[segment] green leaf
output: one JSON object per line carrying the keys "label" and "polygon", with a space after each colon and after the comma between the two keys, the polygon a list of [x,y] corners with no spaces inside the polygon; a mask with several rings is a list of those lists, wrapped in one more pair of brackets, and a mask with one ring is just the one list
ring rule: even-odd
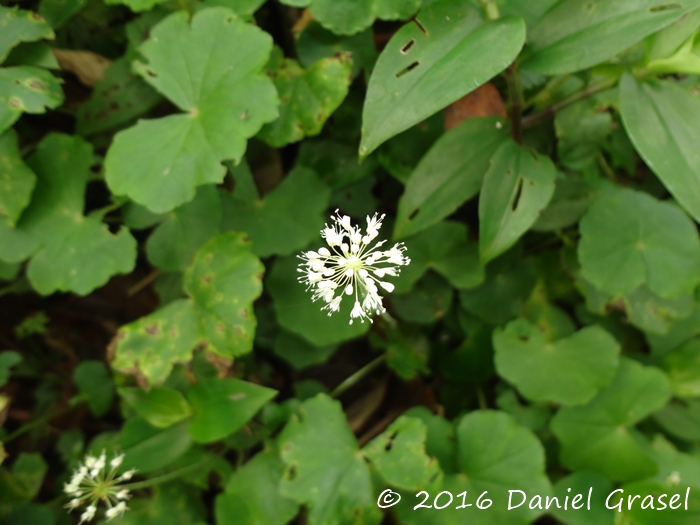
{"label": "green leaf", "polygon": [[282,495],[308,507],[308,525],[340,525],[346,523],[361,525],[378,524],[381,520],[381,514],[376,506],[370,475],[355,438],[349,429],[340,404],[323,393],[301,403],[297,414],[293,415],[278,438],[281,457],[286,466],[279,490]]}
{"label": "green leaf", "polygon": [[188,392],[188,398],[194,411],[190,427],[190,433],[195,441],[201,443],[207,443],[220,440],[232,434],[238,430],[247,422],[269,401],[277,395],[277,391],[248,382],[236,379],[222,379],[215,378],[205,380],[194,386]]}
{"label": "green leaf", "polygon": [[236,470],[227,482],[225,492],[216,497],[216,523],[220,525],[285,525],[291,521],[298,512],[299,505],[294,501],[284,497],[279,493],[278,486],[283,473],[283,464],[277,455],[269,450],[264,450],[256,455],[240,469]]}
{"label": "green leaf", "polygon": [[62,104],[64,98],[59,79],[55,77],[49,72],[43,69],[31,66],[19,66],[0,69],[0,133],[6,130],[18,120],[22,113],[44,114],[47,108],[55,108]]}
{"label": "green leaf", "polygon": [[551,415],[548,406],[542,403],[527,404],[521,401],[515,391],[509,389],[500,394],[496,399],[496,407],[514,417],[518,424],[535,432],[543,430],[548,423]]}
{"label": "green leaf", "polygon": [[676,402],[670,403],[654,414],[653,416],[655,420],[665,431],[674,436],[687,441],[700,441],[700,401],[696,400],[689,400],[684,403]]}
{"label": "green leaf", "polygon": [[445,419],[431,412],[425,406],[416,406],[409,409],[403,413],[404,417],[416,418],[423,422],[427,430],[425,445],[425,449],[428,456],[436,458],[442,471],[447,474],[449,474],[457,472],[456,454],[456,446],[455,429],[453,425]]}
{"label": "green leaf", "polygon": [[79,134],[87,136],[120,128],[131,123],[138,117],[148,112],[162,99],[161,95],[157,92],[141,78],[131,73],[131,63],[134,57],[128,54],[110,65],[106,70],[103,77],[96,82],[91,98],[79,107],[77,118],[76,129]]}
{"label": "green leaf", "polygon": [[427,483],[440,474],[439,466],[436,460],[426,455],[425,446],[427,431],[425,424],[419,419],[400,415],[384,432],[374,439],[363,448],[363,453],[372,463],[390,486],[406,489],[417,489]]}
{"label": "green leaf", "polygon": [[421,331],[404,327],[397,327],[388,329],[380,336],[374,333],[370,334],[370,343],[375,348],[386,350],[387,364],[398,376],[407,381],[412,379],[421,373],[428,373],[429,369],[427,365],[430,352],[430,341]]}
{"label": "green leaf", "polygon": [[243,235],[231,232],[213,238],[199,250],[184,276],[184,288],[190,299],[177,299],[152,314],[122,327],[115,340],[115,357],[111,365],[118,370],[142,373],[152,383],[161,383],[167,378],[175,363],[191,361],[193,348],[200,345],[210,352],[226,358],[239,356],[251,350],[256,323],[251,304],[262,292],[261,278],[264,268],[258,259],[250,253],[250,244]]}
{"label": "green leaf", "polygon": [[159,4],[166,2],[168,0],[105,0],[105,5],[125,5],[134,12],[138,13],[142,12],[149,11],[154,7]]}
{"label": "green leaf", "polygon": [[0,387],[3,387],[9,380],[11,372],[11,368],[18,364],[22,361],[22,357],[19,352],[8,350],[0,352]]}
{"label": "green leaf", "polygon": [[525,397],[532,401],[549,401],[567,405],[577,405],[587,403],[603,388],[610,384],[617,369],[620,346],[611,335],[599,326],[587,327],[570,336],[554,341],[547,339],[537,326],[523,319],[517,319],[494,332],[493,341],[496,352],[495,361],[499,375],[516,386]]}
{"label": "green leaf", "polygon": [[32,453],[20,452],[12,467],[12,472],[16,485],[20,490],[24,499],[31,500],[39,493],[49,466],[39,453]]}
{"label": "green leaf", "polygon": [[697,154],[697,143],[690,138],[697,128],[697,123],[700,118],[700,101],[675,83],[656,81],[640,82],[626,74],[622,79],[620,90],[620,108],[623,124],[635,148],[673,196],[696,220],[700,222],[700,158]]}
{"label": "green leaf", "polygon": [[[429,508],[412,509],[414,505],[423,500],[405,494],[400,504],[395,507],[401,523],[407,525],[456,525],[466,523],[481,525],[505,524],[524,525],[531,523],[538,513],[524,506],[508,511],[508,490],[524,490],[529,496],[539,495],[543,498],[551,493],[551,488],[544,471],[544,451],[542,445],[532,432],[518,425],[512,417],[502,412],[487,410],[470,412],[460,420],[456,428],[458,473],[445,475],[443,482],[430,487],[429,493],[432,497],[425,503],[432,506],[441,490],[451,492],[454,498],[452,504],[443,509]],[[485,497],[493,502],[487,510],[476,509],[476,501],[486,491]],[[459,509],[463,491],[467,491],[465,502],[471,506]],[[444,494],[437,503],[443,505],[450,499]],[[513,501],[517,502],[519,496],[515,493]]]}
{"label": "green leaf", "polygon": [[369,328],[369,323],[357,323],[349,324],[351,304],[347,301],[341,302],[340,311],[329,316],[321,310],[321,304],[312,302],[312,296],[297,279],[298,275],[297,268],[298,259],[291,257],[284,257],[276,260],[270,272],[266,285],[273,299],[278,321],[283,328],[302,337],[317,346],[333,345],[363,335]]}
{"label": "green leaf", "polygon": [[4,61],[10,50],[21,42],[29,42],[47,38],[52,40],[55,36],[53,31],[49,25],[41,16],[29,11],[19,10],[17,7],[11,8],[0,6],[0,25],[3,29],[0,39],[0,64]]}
{"label": "green leaf", "polygon": [[56,30],[62,27],[77,13],[88,4],[88,0],[40,0],[38,8],[38,13]]}
{"label": "green leaf", "polygon": [[0,217],[4,216],[9,226],[14,226],[22,213],[29,203],[36,181],[36,176],[24,163],[20,154],[17,135],[13,130],[9,130],[0,136],[0,183],[2,187],[0,194]]}
{"label": "green leaf", "polygon": [[570,469],[585,468],[595,470],[616,481],[629,481],[652,475],[656,472],[656,464],[650,456],[644,439],[632,429],[634,425],[667,403],[671,394],[666,376],[657,368],[644,366],[627,358],[622,358],[616,376],[608,387],[600,391],[587,405],[561,409],[553,419],[551,427],[561,445],[560,459],[563,465]]}
{"label": "green leaf", "polygon": [[229,8],[238,15],[243,16],[252,16],[265,2],[265,0],[206,0],[202,3],[204,7],[209,7],[220,6]]}
{"label": "green leaf", "polygon": [[539,155],[533,151],[528,151],[513,141],[507,141],[497,149],[491,161],[491,165],[484,177],[479,203],[479,223],[480,227],[479,250],[481,261],[485,263],[495,258],[513,246],[517,241],[536,221],[541,210],[545,208],[554,193],[556,170],[549,157]]}
{"label": "green leaf", "polygon": [[21,43],[10,52],[5,62],[5,66],[15,66],[19,65],[32,66],[48,69],[52,69],[56,70],[60,69],[58,62],[52,51],[52,49],[44,40],[35,42]]}
{"label": "green leaf", "polygon": [[660,365],[666,372],[670,382],[671,388],[676,396],[683,398],[687,398],[700,397],[700,340],[694,339],[687,342],[665,356]]}
{"label": "green leaf", "polygon": [[397,315],[405,321],[426,324],[432,323],[444,317],[451,307],[453,291],[448,282],[435,272],[429,271],[422,277],[410,291],[404,294],[395,294],[390,297],[391,303]]}
{"label": "green leaf", "polygon": [[555,181],[555,188],[554,193],[548,205],[541,212],[532,227],[533,231],[551,231],[562,230],[578,222],[598,195],[598,186],[580,177],[567,175],[558,177]]}
{"label": "green leaf", "polygon": [[[567,476],[559,480],[554,487],[554,495],[557,499],[557,503],[552,505],[552,514],[565,525],[613,525],[615,517],[614,511],[606,508],[605,501],[607,497],[613,490],[611,482],[605,477],[593,471],[581,470]],[[587,507],[589,492],[591,496],[590,509]],[[576,500],[578,494],[584,496]]]}
{"label": "green leaf", "polygon": [[182,394],[176,390],[164,387],[153,387],[147,391],[137,387],[121,387],[117,389],[120,396],[137,414],[145,419],[148,423],[157,428],[167,428],[189,417],[191,413],[190,407]]}
{"label": "green leaf", "polygon": [[[277,254],[289,255],[307,246],[310,242],[318,237],[318,232],[323,228],[324,218],[330,195],[330,188],[312,171],[306,168],[300,167],[292,170],[277,187],[261,199],[251,199],[238,190],[231,194],[221,193],[224,215],[222,226],[225,231],[231,229],[247,233],[251,240],[253,253],[261,257]],[[249,183],[254,185],[252,175],[248,172]]]}
{"label": "green leaf", "polygon": [[486,268],[486,279],[482,284],[473,289],[459,291],[460,303],[465,310],[488,323],[498,325],[503,324],[522,313],[525,301],[535,285],[536,277],[533,269],[524,259],[513,254],[513,257],[502,257],[490,263]]}
{"label": "green leaf", "polygon": [[311,168],[334,190],[343,188],[372,174],[377,167],[377,160],[373,157],[359,164],[355,150],[352,146],[333,140],[307,140],[302,142],[297,161],[297,165]]}
{"label": "green leaf", "polygon": [[334,57],[321,59],[304,70],[294,59],[283,59],[267,72],[272,79],[280,97],[280,118],[262,127],[258,137],[277,148],[302,139],[306,136],[314,136],[320,133],[326,121],[347,96],[351,79],[352,61],[346,53]]}
{"label": "green leaf", "polygon": [[609,187],[590,208],[580,223],[581,239],[578,250],[582,276],[602,291],[611,294],[628,294],[644,283],[653,292],[664,298],[674,297],[691,292],[700,280],[700,244],[696,228],[683,212],[670,203],[657,201],[648,194],[627,189]]}
{"label": "green leaf", "polygon": [[[525,40],[525,24],[521,18],[508,17],[493,21],[482,22],[480,12],[467,0],[441,0],[424,7],[415,18],[417,22],[406,24],[394,35],[380,55],[370,80],[363,113],[363,129],[359,155],[366,157],[386,140],[416,124],[467,94],[492,78],[513,61],[520,51]],[[469,75],[455,75],[455,71],[469,71]]]}
{"label": "green leaf", "polygon": [[275,354],[289,362],[297,371],[313,365],[325,362],[337,349],[337,345],[315,346],[303,338],[285,330],[281,330],[275,339],[273,350]]}
{"label": "green leaf", "polygon": [[452,286],[462,289],[474,288],[484,280],[484,269],[479,260],[476,243],[469,243],[468,238],[468,232],[465,225],[457,222],[443,221],[410,238],[405,241],[406,253],[411,258],[411,264],[403,268],[397,278],[393,281],[396,287],[396,293],[408,292],[413,286],[430,268],[447,278]]}
{"label": "green leaf", "polygon": [[212,185],[206,185],[198,188],[194,199],[168,213],[167,218],[153,231],[146,244],[146,251],[149,261],[155,266],[166,272],[182,271],[187,267],[197,250],[207,241],[219,233],[222,214],[221,203],[217,189]]}
{"label": "green leaf", "polygon": [[114,384],[112,379],[106,366],[103,362],[94,360],[86,360],[80,362],[74,371],[73,379],[78,388],[80,393],[86,401],[92,413],[98,417],[102,416],[108,412],[112,405],[114,394]]}
{"label": "green leaf", "polygon": [[349,53],[352,59],[352,77],[356,78],[362,70],[370,70],[376,60],[378,54],[375,47],[371,28],[351,36],[339,36],[323,28],[319,23],[312,21],[297,35],[296,48],[301,64],[306,67],[310,67],[319,60]]}
{"label": "green leaf", "polygon": [[666,2],[662,0],[640,0],[621,2],[609,2],[605,0],[563,0],[550,9],[528,35],[532,53],[523,63],[523,68],[537,73],[549,75],[561,75],[582,70],[612,58],[651,34],[671,24],[700,5],[697,0],[690,0],[683,2]]}
{"label": "green leaf", "polygon": [[272,81],[261,72],[272,48],[272,38],[260,29],[244,22],[228,9],[216,7],[195,13],[190,26],[187,13],[182,11],[173,14],[152,29],[150,38],[139,49],[149,63],[135,62],[133,67],[143,78],[184,112],[155,120],[141,121],[135,126],[116,135],[105,160],[105,178],[112,192],[118,195],[126,195],[155,212],[166,212],[194,198],[196,186],[222,182],[226,170],[219,162],[229,159],[239,163],[246,147],[247,139],[257,133],[263,124],[277,117],[277,95]]}
{"label": "green leaf", "polygon": [[405,192],[399,201],[394,233],[395,240],[406,237],[425,229],[451,214],[461,205],[479,192],[484,175],[488,169],[491,158],[497,149],[507,138],[502,119],[494,117],[470,119],[447,132],[441,137],[421,160],[406,182]]}
{"label": "green leaf", "polygon": [[1,245],[0,257],[10,262],[16,262],[34,253],[27,269],[27,275],[34,289],[44,296],[57,291],[71,291],[84,296],[107,282],[113,274],[130,272],[134,267],[136,255],[136,243],[126,227],[114,234],[102,223],[100,211],[87,216],[83,216],[84,198],[93,159],[91,146],[78,137],[50,133],[39,145],[27,163],[37,176],[37,184],[29,207],[24,211],[17,228],[5,231],[12,242]]}
{"label": "green leaf", "polygon": [[166,483],[154,486],[151,490],[153,494],[153,498],[134,498],[129,501],[129,509],[124,515],[113,522],[108,520],[99,521],[99,525],[106,525],[110,523],[117,523],[121,525],[149,525],[155,523],[167,523],[171,525],[206,525],[207,509],[202,501],[202,492],[190,483],[186,483],[191,480],[186,478],[185,480]]}
{"label": "green leaf", "polygon": [[120,470],[137,469],[139,473],[147,473],[159,470],[172,464],[191,448],[192,442],[188,430],[188,422],[183,422],[165,429],[158,429],[139,417],[127,419],[116,442],[117,447],[125,456]]}

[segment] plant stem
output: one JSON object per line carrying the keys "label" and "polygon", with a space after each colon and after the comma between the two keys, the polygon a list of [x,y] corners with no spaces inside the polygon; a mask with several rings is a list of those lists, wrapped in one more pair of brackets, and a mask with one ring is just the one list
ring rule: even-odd
{"label": "plant stem", "polygon": [[512,63],[506,70],[506,77],[508,85],[510,104],[509,111],[513,138],[518,144],[522,144],[522,122],[523,100],[523,95],[519,72],[515,63]]}
{"label": "plant stem", "polygon": [[175,471],[144,481],[122,485],[122,487],[132,491],[147,488],[161,484],[198,470],[213,462],[215,458],[210,458],[203,461],[189,465]]}
{"label": "plant stem", "polygon": [[379,355],[380,356],[361,368],[338,385],[331,393],[331,397],[336,398],[338,397],[361,380],[368,375],[386,361],[386,354]]}
{"label": "plant stem", "polygon": [[522,123],[523,128],[527,128],[535,126],[547,119],[553,116],[559,111],[573,104],[612,87],[617,83],[619,79],[615,77],[606,79],[590,85],[580,91],[575,93],[559,102],[548,107],[532,115],[527,116],[523,118]]}
{"label": "plant stem", "polygon": [[500,13],[497,5],[496,0],[478,0],[486,12],[487,18],[490,20],[495,20],[500,18]]}
{"label": "plant stem", "polygon": [[5,444],[36,428],[50,421],[55,418],[63,415],[69,412],[79,404],[83,400],[79,398],[77,402],[71,403],[68,406],[51,413],[47,413],[22,426],[2,440]]}

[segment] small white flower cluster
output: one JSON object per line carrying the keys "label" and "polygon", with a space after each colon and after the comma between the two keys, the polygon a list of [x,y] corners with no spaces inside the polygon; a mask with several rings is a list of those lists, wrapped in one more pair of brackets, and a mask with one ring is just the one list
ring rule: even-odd
{"label": "small white flower cluster", "polygon": [[298,257],[303,260],[298,271],[304,274],[299,278],[300,282],[307,285],[307,289],[314,288],[312,301],[322,299],[326,304],[321,310],[327,310],[329,316],[340,309],[340,304],[344,295],[354,296],[355,302],[350,314],[350,325],[356,317],[364,322],[365,317],[371,321],[370,315],[373,311],[379,314],[385,312],[382,302],[382,297],[378,294],[379,286],[388,292],[393,292],[394,284],[381,280],[386,276],[398,276],[401,266],[409,265],[410,259],[404,255],[405,247],[402,242],[395,244],[390,250],[384,251],[378,250],[386,241],[381,241],[371,246],[372,242],[378,235],[385,215],[368,217],[365,236],[361,232],[360,227],[353,227],[349,216],[340,216],[336,209],[336,215],[331,217],[335,224],[326,227],[320,232],[330,249],[323,247],[317,251],[309,251]]}
{"label": "small white flower cluster", "polygon": [[109,463],[109,468],[107,468],[107,459],[104,449],[99,457],[88,455],[83,462],[74,472],[69,482],[64,485],[64,492],[73,498],[66,506],[70,512],[86,503],[89,504],[81,515],[79,524],[89,522],[96,516],[98,501],[103,501],[107,507],[105,514],[107,521],[122,515],[127,510],[126,501],[130,498],[129,489],[119,485],[122,482],[130,480],[137,471],[129,470],[117,477],[117,471],[123,462],[124,454],[116,455]]}

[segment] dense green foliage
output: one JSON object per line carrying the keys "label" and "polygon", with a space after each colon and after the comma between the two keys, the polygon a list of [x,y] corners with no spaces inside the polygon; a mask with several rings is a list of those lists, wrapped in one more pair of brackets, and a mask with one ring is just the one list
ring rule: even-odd
{"label": "dense green foliage", "polygon": [[[529,525],[698,525],[700,519],[700,0],[28,0],[0,5],[0,525],[77,524],[85,506],[68,515],[63,487],[87,454],[125,454],[113,468],[135,478],[126,514],[109,521],[126,525],[379,525]],[[386,214],[379,239],[404,242],[411,263],[381,291],[387,312],[368,322],[350,322],[351,298],[330,317],[299,281],[299,253],[322,247],[321,231],[335,209],[364,227],[365,217]],[[508,511],[508,490],[563,499],[594,490],[591,510],[524,505]],[[659,512],[639,505],[647,495],[687,494],[690,508]],[[615,488],[642,498],[615,509],[606,508],[605,499]],[[389,488],[403,496],[396,506],[379,506]],[[102,505],[94,520],[111,518]]]}

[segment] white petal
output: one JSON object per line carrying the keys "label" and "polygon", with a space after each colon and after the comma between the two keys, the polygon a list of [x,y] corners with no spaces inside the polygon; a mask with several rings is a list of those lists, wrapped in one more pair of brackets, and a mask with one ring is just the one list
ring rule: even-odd
{"label": "white petal", "polygon": [[346,295],[352,295],[353,291],[353,287],[352,284],[350,284],[346,287],[345,291]]}
{"label": "white petal", "polygon": [[323,247],[318,250],[319,254],[325,257],[329,257],[331,254],[331,253],[327,248]]}
{"label": "white petal", "polygon": [[379,283],[381,287],[390,293],[395,289],[395,287],[392,283],[386,282],[381,282]]}

